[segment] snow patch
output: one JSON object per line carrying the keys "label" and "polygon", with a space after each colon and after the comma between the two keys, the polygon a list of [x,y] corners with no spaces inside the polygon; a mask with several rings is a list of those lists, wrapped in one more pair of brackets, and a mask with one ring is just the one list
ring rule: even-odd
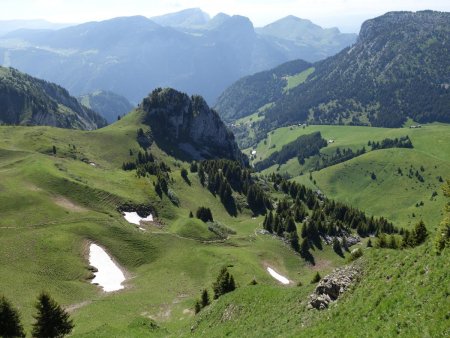
{"label": "snow patch", "polygon": [[97,284],[102,287],[104,292],[110,292],[120,290],[124,288],[122,284],[125,280],[125,276],[121,269],[115,264],[111,258],[106,252],[105,250],[96,244],[92,243],[89,248],[89,264],[97,269],[98,271],[94,273],[94,279],[90,282],[93,284]]}
{"label": "snow patch", "polygon": [[124,217],[128,222],[139,226],[141,221],[147,222],[151,222],[153,221],[153,217],[152,214],[151,214],[144,218],[140,217],[137,213],[138,212],[124,212]]}
{"label": "snow patch", "polygon": [[271,268],[269,267],[267,267],[267,270],[272,277],[280,282],[285,285],[289,284],[290,282],[287,278],[281,275]]}

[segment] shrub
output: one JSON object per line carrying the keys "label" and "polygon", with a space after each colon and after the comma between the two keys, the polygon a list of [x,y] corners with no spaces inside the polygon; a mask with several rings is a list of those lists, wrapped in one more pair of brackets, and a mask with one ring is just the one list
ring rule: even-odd
{"label": "shrub", "polygon": [[357,248],[353,250],[352,250],[348,259],[350,262],[355,260],[362,256],[363,256],[363,252],[361,248]]}

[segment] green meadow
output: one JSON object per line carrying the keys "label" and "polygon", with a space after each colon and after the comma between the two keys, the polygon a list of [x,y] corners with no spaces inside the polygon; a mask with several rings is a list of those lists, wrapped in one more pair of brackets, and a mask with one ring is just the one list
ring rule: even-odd
{"label": "green meadow", "polygon": [[[0,127],[0,170],[2,179],[0,183],[0,258],[1,292],[19,309],[25,328],[29,332],[33,321],[34,305],[38,293],[45,289],[70,312],[75,324],[74,337],[134,337],[152,334],[164,336],[187,333],[194,318],[193,307],[203,288],[208,288],[212,294],[211,286],[222,266],[228,266],[239,287],[244,287],[254,278],[261,287],[277,290],[294,289],[298,282],[307,284],[317,270],[324,274],[345,262],[329,248],[315,254],[318,264],[315,268],[307,264],[279,239],[259,233],[263,217],[253,218],[247,210],[232,218],[226,211],[218,198],[202,187],[196,174],[189,173],[190,185],[181,178],[180,169],[189,165],[169,156],[153,145],[151,152],[171,166],[171,187],[180,199],[180,206],[173,205],[165,195],[160,199],[153,189],[154,177],[138,178],[134,172],[123,171],[120,166],[140,150],[136,140],[136,130],[141,126],[139,113],[135,112],[106,128],[91,132],[68,130],[46,127]],[[126,288],[120,292],[105,293],[97,286],[91,284],[88,257],[88,245],[93,242],[100,244],[116,260],[127,275]],[[158,212],[158,222],[144,225],[144,231],[126,221],[116,208],[126,202],[153,206]],[[217,221],[235,232],[226,239],[219,238],[202,222],[189,216],[190,210],[194,213],[199,206],[209,207]],[[291,280],[291,286],[282,286],[265,271],[270,266]]]}

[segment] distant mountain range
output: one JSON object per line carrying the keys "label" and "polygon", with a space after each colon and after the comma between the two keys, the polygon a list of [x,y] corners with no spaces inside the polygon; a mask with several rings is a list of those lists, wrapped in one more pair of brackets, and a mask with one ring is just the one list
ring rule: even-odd
{"label": "distant mountain range", "polygon": [[70,26],[70,24],[59,23],[55,23],[49,22],[45,20],[0,20],[0,36],[20,29],[48,30],[54,30],[59,29]]}
{"label": "distant mountain range", "polygon": [[327,59],[308,65],[302,62],[286,64],[267,72],[261,73],[239,80],[224,92],[215,107],[224,119],[229,121],[258,112],[261,116],[257,126],[262,133],[282,125],[303,122],[318,124],[343,124],[399,127],[409,118],[421,123],[435,121],[450,122],[450,13],[423,11],[414,13],[410,12],[392,12],[365,22],[362,27],[359,38],[356,44]]}
{"label": "distant mountain range", "polygon": [[44,125],[65,128],[92,130],[106,125],[106,120],[95,112],[83,106],[63,88],[59,86],[49,82],[35,78],[11,68],[0,67],[0,124],[15,125]]}
{"label": "distant mountain range", "polygon": [[[356,39],[356,34],[342,34],[336,29],[323,29],[307,21],[292,17],[288,17],[266,27],[256,29],[247,17],[231,16],[221,13],[212,18],[197,8],[150,19],[141,16],[117,18],[100,22],[91,22],[58,30],[38,30],[22,29],[8,34],[0,40],[0,64],[13,67],[30,74],[62,85],[75,95],[79,95],[101,89],[111,91],[124,96],[133,103],[139,102],[152,88],[170,86],[191,94],[201,94],[208,102],[213,103],[225,88],[243,76],[268,69],[289,60],[300,58],[309,61],[315,61],[331,55],[352,44]],[[293,29],[297,33],[282,37]]]}

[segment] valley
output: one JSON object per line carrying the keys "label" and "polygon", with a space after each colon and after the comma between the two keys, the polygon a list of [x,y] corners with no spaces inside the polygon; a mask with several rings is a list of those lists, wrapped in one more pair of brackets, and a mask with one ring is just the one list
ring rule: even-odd
{"label": "valley", "polygon": [[[211,16],[197,8],[164,15],[122,17],[76,25],[54,24],[44,21],[0,22],[0,125],[0,336],[77,337],[450,337],[450,125],[448,43],[449,13],[433,11],[391,12],[363,23],[360,35],[342,33],[336,28],[324,28],[291,15],[256,29],[247,17],[221,13]],[[66,331],[59,334],[40,333],[37,315],[47,294],[56,302],[47,324],[53,329],[59,325],[53,318],[58,305],[68,321]],[[22,333],[7,333],[13,321],[22,323]],[[21,24],[48,28],[7,30]],[[22,72],[22,68],[36,75],[56,82],[48,82]],[[9,50],[8,43],[28,43]],[[54,50],[72,50],[64,56]],[[54,83],[68,84],[70,91]],[[32,45],[53,48],[45,51]]]}
{"label": "valley", "polygon": [[[309,312],[303,302],[314,287],[309,282],[318,270],[322,276],[346,262],[328,246],[314,252],[316,265],[311,266],[275,237],[260,233],[263,216],[255,217],[247,211],[232,218],[219,201],[202,187],[196,175],[190,174],[190,187],[178,173],[185,164],[165,154],[153,144],[151,150],[171,165],[172,188],[180,198],[180,207],[175,207],[164,194],[161,200],[152,187],[155,178],[138,178],[134,173],[121,170],[120,165],[129,155],[129,150],[140,151],[135,137],[137,128],[142,127],[140,113],[133,112],[111,126],[93,132],[71,131],[46,127],[0,127],[1,141],[2,205],[1,234],[3,290],[19,304],[23,318],[31,318],[34,296],[44,287],[69,308],[76,307],[71,313],[76,323],[73,336],[107,337],[113,334],[129,337],[152,335],[161,336],[187,335],[191,326],[195,326],[194,335],[214,334],[204,325],[212,325],[217,336],[232,332],[252,332],[254,324],[269,335],[290,327],[291,332],[314,332],[322,334],[331,328],[321,318],[326,314]],[[383,215],[406,227],[411,227],[410,210],[426,220],[428,229],[432,235],[437,227],[432,219],[441,219],[441,211],[445,200],[435,182],[438,195],[434,201],[425,200],[425,205],[420,210],[411,205],[398,216],[393,217],[397,208],[403,210],[403,199],[417,200],[418,187],[400,191],[400,206],[376,197],[376,203],[368,197],[385,195],[390,182],[384,183],[379,187],[369,187],[353,197],[351,191],[357,191],[345,179],[345,165],[357,165],[350,162],[312,173],[318,187],[331,197],[351,203],[378,216]],[[85,241],[92,241],[103,246],[128,272],[124,290],[106,294],[90,283]],[[229,266],[239,286],[238,290],[222,298],[198,317],[193,315],[193,301],[201,289],[212,284],[220,265]],[[310,126],[294,132],[318,130],[336,140],[335,146],[360,146],[366,138],[377,140],[385,136],[403,135],[406,130],[381,130],[377,128]],[[371,274],[384,250],[373,249],[364,251],[365,278],[352,295],[347,295],[339,309],[359,307],[358,294],[372,288],[387,272]],[[145,230],[127,221],[117,210],[116,206],[126,202],[150,204],[158,210],[158,223],[140,223]],[[200,221],[188,217],[189,212],[201,205],[210,208],[215,218],[236,232],[224,240],[218,238]],[[417,267],[426,265],[425,258],[432,254],[427,246],[401,251],[385,251],[390,258],[381,264],[388,270],[395,266],[399,254]],[[429,125],[410,134],[417,153],[429,139],[420,134],[448,136],[448,127],[444,125]],[[426,171],[433,171],[432,164],[437,163],[439,169],[427,178],[426,182],[449,167],[445,148],[440,147],[428,155],[434,162],[425,161]],[[429,278],[437,278],[444,271],[446,255],[434,259]],[[272,136],[277,147],[295,137],[284,131],[276,131]],[[267,272],[267,265],[292,282],[284,287]],[[443,326],[433,321],[427,326],[431,333]],[[427,279],[436,296],[443,290]],[[27,280],[27,289],[17,289],[17,281]],[[383,165],[379,158],[369,159],[370,166]],[[286,312],[282,321],[274,321],[286,305]],[[310,185],[306,175],[294,179]],[[47,152],[54,143],[57,150],[56,156]],[[390,149],[373,152],[389,152],[385,156],[395,158]],[[406,332],[417,332],[418,326],[407,327]],[[231,316],[226,320],[219,320],[222,312]],[[249,307],[257,293],[258,305]],[[378,301],[376,292],[366,301]],[[363,165],[368,154],[356,159]],[[338,316],[337,308],[330,310],[330,316]],[[61,197],[70,203],[55,203]],[[113,149],[104,146],[111,142],[116,145]],[[254,279],[259,283],[255,286],[247,285]],[[353,178],[363,183],[365,178]],[[398,276],[400,285],[405,281]],[[361,316],[366,312],[359,308]]]}

